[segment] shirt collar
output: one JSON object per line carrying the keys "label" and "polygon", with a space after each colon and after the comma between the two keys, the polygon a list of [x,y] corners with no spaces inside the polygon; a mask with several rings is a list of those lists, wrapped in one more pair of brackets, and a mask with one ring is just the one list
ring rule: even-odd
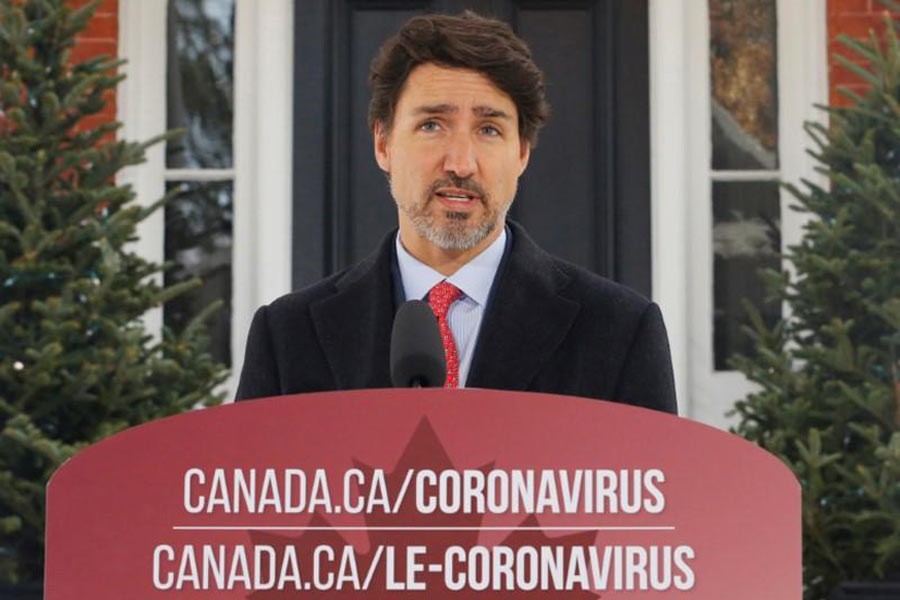
{"label": "shirt collar", "polygon": [[398,264],[406,299],[423,299],[432,287],[445,279],[458,288],[468,297],[482,306],[486,305],[493,282],[503,256],[507,234],[505,226],[497,239],[483,251],[450,276],[446,277],[431,267],[412,256],[402,245],[399,232],[395,240]]}

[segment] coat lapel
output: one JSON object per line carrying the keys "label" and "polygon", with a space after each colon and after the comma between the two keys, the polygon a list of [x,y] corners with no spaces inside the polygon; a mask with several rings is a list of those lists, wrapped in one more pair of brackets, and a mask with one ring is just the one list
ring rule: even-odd
{"label": "coat lapel", "polygon": [[310,306],[319,342],[326,356],[335,378],[336,389],[386,388],[391,386],[389,368],[390,341],[393,318],[395,311],[391,270],[393,235],[388,235],[374,254],[354,267],[336,282],[337,293]]}
{"label": "coat lapel", "polygon": [[565,338],[571,328],[580,307],[577,301],[564,297],[563,293],[568,277],[557,268],[551,258],[532,241],[521,227],[511,221],[510,226],[513,232],[513,245],[505,262],[501,265],[495,289],[482,324],[466,387],[518,390],[525,390],[543,365]]}
{"label": "coat lapel", "polygon": [[[556,267],[551,258],[534,243],[519,225],[510,223],[513,234],[513,245],[498,274],[498,279],[482,324],[466,387],[518,390],[525,390],[543,365],[567,336],[581,305],[563,294],[568,277]],[[335,283],[336,293],[310,306],[318,339],[334,375],[336,389],[386,388],[391,386],[389,368],[390,340],[395,308],[392,269],[393,235],[389,235],[374,254],[350,270]]]}

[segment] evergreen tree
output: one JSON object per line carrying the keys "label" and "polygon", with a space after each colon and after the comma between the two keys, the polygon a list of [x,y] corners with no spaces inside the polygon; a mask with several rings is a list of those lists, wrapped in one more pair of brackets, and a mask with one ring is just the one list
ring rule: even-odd
{"label": "evergreen tree", "polygon": [[845,38],[841,41],[869,65],[866,69],[844,59],[843,64],[864,79],[871,88],[863,97],[844,89],[855,105],[847,108],[827,108],[831,125],[806,124],[816,147],[811,153],[829,184],[825,188],[805,180],[803,189],[788,186],[802,210],[810,215],[801,243],[790,248],[787,259],[794,268],[794,275],[767,273],[776,297],[788,305],[790,316],[770,330],[751,309],[752,327],[746,328],[756,343],[757,354],[735,360],[735,365],[762,388],[736,405],[740,419],[736,431],[781,458],[794,472],[802,485],[805,599],[824,599],[841,581],[897,579],[900,574],[900,245],[900,46],[894,24],[886,18],[887,30],[881,41],[874,34],[868,44]]}
{"label": "evergreen tree", "polygon": [[84,118],[99,113],[122,76],[114,73],[120,62],[101,57],[70,65],[69,55],[77,33],[86,27],[97,3],[73,10],[62,0],[0,1],[0,420],[0,582],[40,581],[42,575],[44,492],[48,478],[60,464],[80,449],[129,426],[218,401],[212,389],[224,379],[224,370],[206,352],[205,311],[180,332],[165,331],[160,338],[145,329],[141,316],[199,283],[189,282],[165,289],[157,283],[162,267],[142,259],[129,249],[137,224],[163,203],[147,209],[137,205],[131,188],[114,184],[115,175],[124,167],[141,163],[148,144],[113,140],[118,123],[89,127]]}

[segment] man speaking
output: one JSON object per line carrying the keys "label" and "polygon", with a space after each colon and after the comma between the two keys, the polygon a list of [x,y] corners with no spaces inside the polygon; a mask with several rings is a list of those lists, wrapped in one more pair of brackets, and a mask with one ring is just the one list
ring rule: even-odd
{"label": "man speaking", "polygon": [[541,128],[548,115],[542,71],[534,64],[527,46],[504,23],[467,12],[459,16],[431,15],[414,17],[383,45],[370,70],[369,124],[373,134],[375,160],[385,174],[398,210],[399,230],[389,234],[371,256],[359,264],[258,309],[251,326],[237,397],[243,399],[316,391],[391,387],[388,354],[395,309],[406,300],[425,299],[436,315],[447,361],[446,387],[471,387],[555,393],[609,400],[676,413],[676,404],[668,341],[659,308],[635,292],[547,254],[532,241],[522,227],[505,219]]}

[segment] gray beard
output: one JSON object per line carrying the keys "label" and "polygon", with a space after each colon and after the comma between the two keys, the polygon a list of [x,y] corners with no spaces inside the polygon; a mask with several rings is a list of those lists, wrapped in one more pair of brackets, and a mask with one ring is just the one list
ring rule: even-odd
{"label": "gray beard", "polygon": [[[462,251],[472,249],[481,243],[496,229],[498,224],[504,223],[512,201],[494,211],[490,209],[491,203],[484,190],[476,184],[449,174],[447,179],[434,182],[420,205],[405,205],[398,200],[394,192],[390,174],[386,174],[396,203],[412,224],[417,234],[436,247],[445,250]],[[468,226],[472,214],[465,212],[456,212],[444,209],[447,224],[443,227],[436,225],[435,219],[429,211],[429,206],[434,193],[440,186],[452,186],[471,191],[481,196],[485,209],[482,220],[476,225]]]}
{"label": "gray beard", "polygon": [[466,213],[448,211],[445,215],[451,223],[446,227],[437,227],[431,218],[425,215],[407,213],[417,233],[435,246],[444,250],[468,250],[476,246],[486,239],[496,228],[497,220],[488,219],[474,227],[467,227],[466,224],[470,216]]}

